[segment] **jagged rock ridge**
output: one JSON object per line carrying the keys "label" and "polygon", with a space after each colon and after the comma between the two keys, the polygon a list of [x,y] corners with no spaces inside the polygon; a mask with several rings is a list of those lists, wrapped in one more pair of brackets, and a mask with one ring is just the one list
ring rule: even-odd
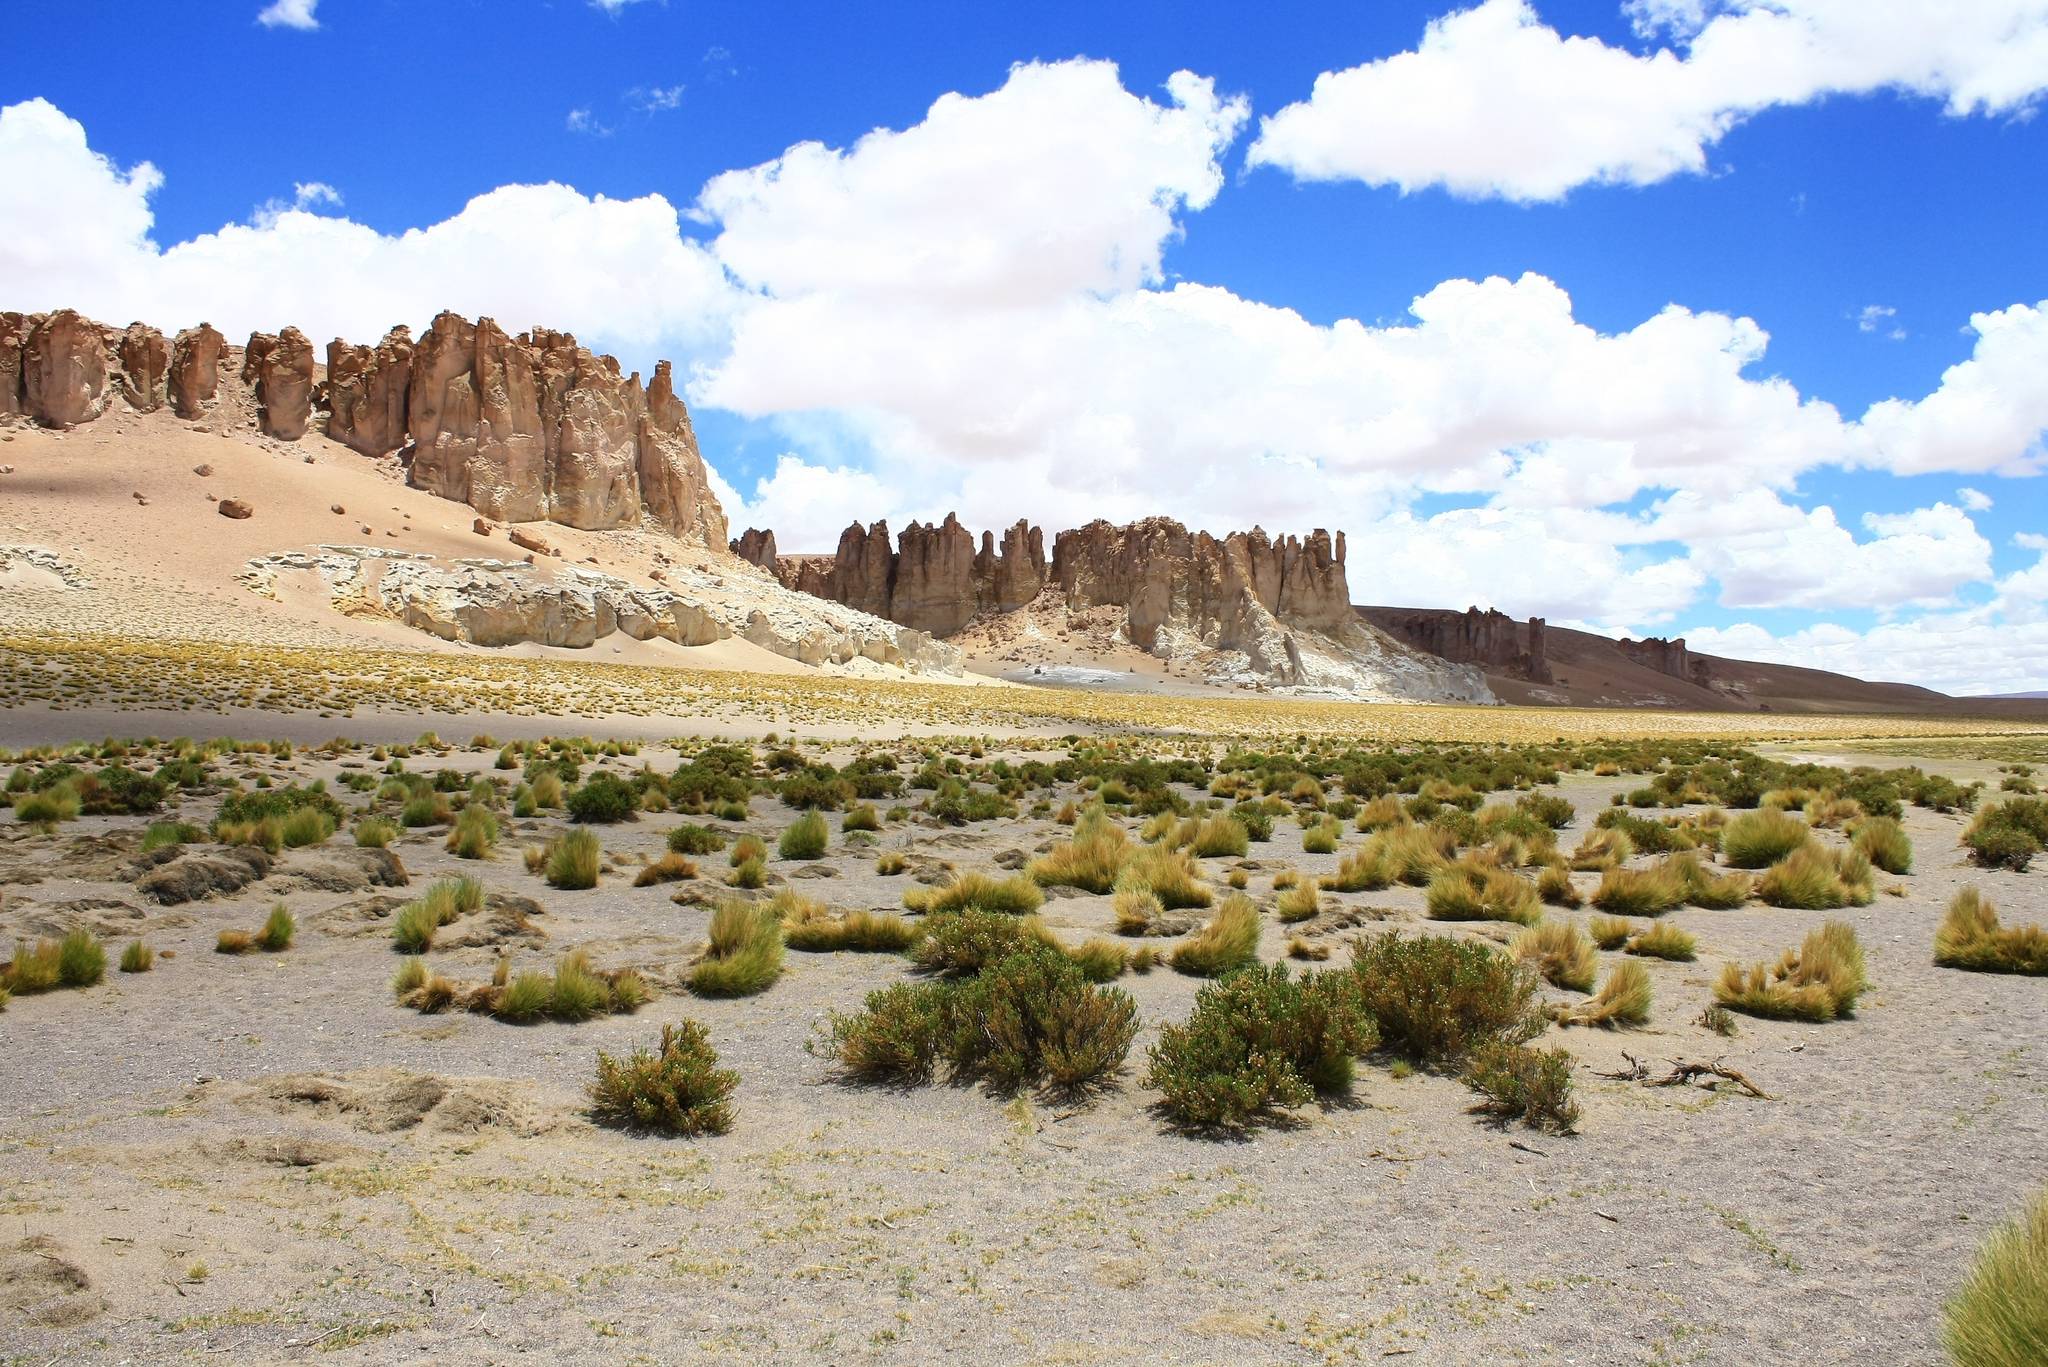
{"label": "jagged rock ridge", "polygon": [[653,524],[690,543],[716,548],[726,541],[725,517],[711,489],[686,407],[675,391],[669,362],[661,361],[648,385],[579,345],[573,335],[539,328],[512,338],[487,317],[472,323],[452,313],[439,314],[416,345],[406,327],[393,328],[376,347],[330,342],[323,380],[311,342],[295,328],[252,335],[238,356],[208,324],[179,333],[173,343],[141,322],[117,331],[62,309],[50,314],[0,313],[0,413],[58,427],[93,421],[117,394],[139,411],[168,404],[180,418],[201,419],[219,396],[223,371],[249,388],[261,432],[280,441],[298,441],[325,409],[328,435],[371,457],[398,454],[413,485],[509,522],[550,520],[586,530]]}
{"label": "jagged rock ridge", "polygon": [[1507,675],[1534,683],[1550,683],[1552,675],[1545,648],[1545,619],[1531,616],[1524,625],[1496,609],[1481,610],[1474,606],[1462,612],[1376,608],[1362,610],[1368,620],[1410,646],[1455,662],[1475,664],[1487,672]]}

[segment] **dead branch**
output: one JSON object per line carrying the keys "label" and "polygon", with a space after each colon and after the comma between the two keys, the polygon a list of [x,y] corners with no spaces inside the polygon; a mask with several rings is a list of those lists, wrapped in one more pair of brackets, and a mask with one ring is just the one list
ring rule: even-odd
{"label": "dead branch", "polygon": [[1691,1084],[1703,1076],[1731,1082],[1752,1097],[1769,1100],[1776,1098],[1758,1086],[1738,1070],[1724,1066],[1718,1060],[1711,1062],[1671,1060],[1672,1071],[1664,1077],[1648,1081],[1648,1085],[1663,1087]]}

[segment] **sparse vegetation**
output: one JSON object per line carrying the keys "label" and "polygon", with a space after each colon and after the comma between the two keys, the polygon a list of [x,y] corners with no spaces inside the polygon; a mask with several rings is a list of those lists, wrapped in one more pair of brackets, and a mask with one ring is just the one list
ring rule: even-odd
{"label": "sparse vegetation", "polygon": [[623,1060],[598,1052],[596,1078],[589,1088],[592,1118],[602,1124],[684,1137],[725,1134],[734,1120],[731,1098],[739,1082],[738,1073],[718,1067],[718,1056],[701,1024],[687,1020],[677,1024],[664,1024],[658,1047],[652,1052],[637,1048]]}
{"label": "sparse vegetation", "polygon": [[2002,926],[1995,907],[1973,886],[1964,886],[1951,901],[1935,935],[1934,962],[1941,966],[1983,972],[2048,975],[2048,930],[2037,924],[2010,928]]}
{"label": "sparse vegetation", "polygon": [[1716,1002],[1730,1009],[1767,1018],[1824,1022],[1852,1014],[1856,999],[1868,988],[1863,951],[1850,925],[1832,920],[1808,935],[1799,949],[1787,952],[1776,965],[1755,964],[1746,969],[1734,962],[1726,965],[1715,987]]}

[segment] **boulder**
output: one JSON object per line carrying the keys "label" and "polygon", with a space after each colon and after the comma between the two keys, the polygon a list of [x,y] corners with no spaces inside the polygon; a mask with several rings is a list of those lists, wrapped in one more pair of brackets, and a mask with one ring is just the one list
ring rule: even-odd
{"label": "boulder", "polygon": [[375,348],[349,344],[338,338],[328,343],[325,400],[330,413],[326,434],[363,454],[378,456],[395,451],[405,444],[407,429],[407,406],[414,348],[409,329],[402,325],[392,328]]}
{"label": "boulder", "polygon": [[231,895],[268,875],[272,866],[271,857],[260,847],[244,846],[204,853],[186,853],[141,876],[134,885],[142,896],[161,905],[177,905],[221,895]]}
{"label": "boulder", "polygon": [[204,405],[217,395],[219,362],[225,337],[204,321],[197,328],[180,331],[172,342],[167,381],[168,398],[174,413],[181,418],[196,418],[202,414]]}
{"label": "boulder", "polygon": [[235,520],[247,520],[253,515],[253,507],[245,501],[237,498],[224,498],[217,505],[217,511],[221,516]]}

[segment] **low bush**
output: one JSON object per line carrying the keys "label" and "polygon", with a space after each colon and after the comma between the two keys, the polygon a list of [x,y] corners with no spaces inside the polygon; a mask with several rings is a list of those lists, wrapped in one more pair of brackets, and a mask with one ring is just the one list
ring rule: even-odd
{"label": "low bush", "polygon": [[783,831],[778,841],[778,856],[784,860],[807,861],[819,859],[825,854],[829,844],[830,832],[824,817],[817,809],[806,811]]}
{"label": "low bush", "polygon": [[1379,1033],[1360,1000],[1356,976],[1342,970],[1291,978],[1285,965],[1250,966],[1203,987],[1185,1024],[1163,1026],[1159,1042],[1150,1049],[1146,1084],[1163,1092],[1162,1108],[1177,1124],[1191,1128],[1242,1129],[1284,1109],[1302,1106],[1318,1096],[1333,1097],[1350,1093],[1357,1057],[1376,1047]]}
{"label": "low bush", "polygon": [[782,972],[785,945],[781,917],[772,903],[725,902],[716,907],[709,924],[710,946],[686,979],[691,991],[706,997],[737,997],[757,994],[772,985]]}
{"label": "low bush", "polygon": [[1583,1002],[1553,1008],[1553,1019],[1566,1026],[1583,1025],[1609,1027],[1620,1025],[1640,1025],[1647,1022],[1652,998],[1652,988],[1648,972],[1641,963],[1624,962],[1613,965],[1597,993]]}
{"label": "low bush", "polygon": [[1994,905],[1973,886],[1966,886],[1954,896],[1934,937],[1934,962],[1940,966],[1985,972],[2048,975],[2048,931],[2038,925],[2007,928],[2002,926]]}
{"label": "low bush", "polygon": [[727,842],[723,833],[695,823],[684,823],[669,831],[666,840],[668,850],[679,855],[703,856],[715,853],[724,848]]}
{"label": "low bush", "polygon": [[1523,1043],[1543,1031],[1545,1018],[1537,999],[1537,978],[1511,958],[1486,944],[1435,935],[1408,937],[1388,933],[1358,944],[1350,970],[1357,978],[1362,1004],[1377,1022],[1383,1046],[1415,1062],[1434,1065],[1458,1062],[1485,1042]]}
{"label": "low bush", "polygon": [[929,917],[922,927],[923,933],[911,950],[911,958],[921,969],[947,976],[962,976],[980,972],[987,964],[1036,942],[1058,947],[1056,937],[1035,917],[970,909],[940,913]]}
{"label": "low bush", "polygon": [[1510,952],[1553,985],[1575,991],[1589,991],[1597,975],[1598,957],[1593,942],[1570,922],[1546,920],[1519,933],[1510,946]]}
{"label": "low bush", "polygon": [[1463,1072],[1463,1081],[1482,1098],[1472,1109],[1505,1122],[1515,1120],[1547,1133],[1568,1134],[1575,1132],[1581,1114],[1572,1094],[1572,1057],[1560,1047],[1541,1051],[1525,1045],[1489,1041],[1474,1051]]}
{"label": "low bush", "polygon": [[652,1052],[637,1048],[623,1060],[598,1052],[597,1075],[589,1090],[592,1117],[600,1124],[686,1137],[727,1133],[734,1119],[731,1097],[739,1082],[738,1073],[718,1067],[718,1056],[701,1024],[686,1020],[678,1024],[664,1024],[658,1047]]}
{"label": "low bush", "polygon": [[2034,857],[2048,846],[2048,798],[2021,796],[1983,807],[1976,815],[1961,837],[1962,843],[1970,849],[1972,861],[1983,867],[2025,871]]}
{"label": "low bush", "polygon": [[1824,1022],[1851,1015],[1858,996],[1868,988],[1863,951],[1850,925],[1833,921],[1810,933],[1797,951],[1788,951],[1776,965],[1754,964],[1745,970],[1739,963],[1727,963],[1715,986],[1716,1001],[1724,1007],[1760,1017]]}
{"label": "low bush", "polygon": [[640,807],[639,793],[635,787],[609,772],[600,771],[593,774],[566,797],[566,806],[572,821],[588,824],[614,824],[634,819]]}
{"label": "low bush", "polygon": [[1211,918],[1202,928],[1175,947],[1168,961],[1176,971],[1194,976],[1214,977],[1251,964],[1255,958],[1260,929],[1258,910],[1248,899],[1233,893],[1217,909]]}
{"label": "low bush", "polygon": [[1966,1280],[1944,1308],[1944,1344],[1955,1367],[2026,1367],[2048,1361],[2048,1191],[2037,1194],[2013,1220],[1998,1227],[1983,1244]]}

